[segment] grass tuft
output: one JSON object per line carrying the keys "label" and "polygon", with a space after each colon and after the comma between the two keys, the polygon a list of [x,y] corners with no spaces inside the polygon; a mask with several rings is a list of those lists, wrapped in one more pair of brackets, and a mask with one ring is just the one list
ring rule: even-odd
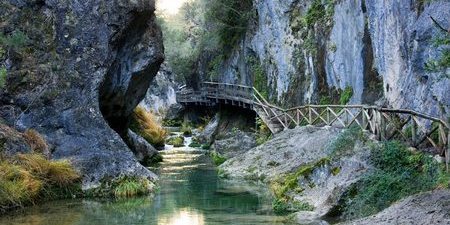
{"label": "grass tuft", "polygon": [[166,130],[157,122],[157,120],[153,114],[142,107],[138,106],[134,111],[131,123],[129,128],[144,138],[148,142],[156,147],[163,147],[165,143],[165,140],[168,134]]}
{"label": "grass tuft", "polygon": [[48,150],[48,146],[45,140],[36,130],[32,129],[27,129],[23,134],[25,139],[30,146],[32,151],[36,153],[41,153],[45,154]]}
{"label": "grass tuft", "polygon": [[38,154],[19,154],[9,160],[4,157],[0,157],[0,211],[4,211],[12,208],[21,207],[25,205],[32,204],[44,198],[56,198],[71,194],[70,192],[80,191],[75,188],[80,182],[80,176],[72,167],[68,161],[51,161],[47,159],[42,155]]}
{"label": "grass tuft", "polygon": [[130,197],[146,195],[146,194],[150,193],[153,188],[151,182],[146,179],[143,179],[131,177],[126,177],[116,182],[115,186],[113,190],[113,193],[116,198],[126,198]]}

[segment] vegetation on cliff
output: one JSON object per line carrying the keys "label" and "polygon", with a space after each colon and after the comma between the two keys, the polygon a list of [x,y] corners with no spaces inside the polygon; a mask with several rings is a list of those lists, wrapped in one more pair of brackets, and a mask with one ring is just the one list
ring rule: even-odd
{"label": "vegetation on cliff", "polygon": [[350,188],[347,193],[341,201],[342,204],[339,210],[341,210],[344,218],[349,219],[358,218],[374,214],[386,208],[396,201],[413,194],[430,190],[437,188],[450,188],[449,174],[445,172],[443,166],[438,163],[430,156],[426,154],[418,152],[411,152],[406,146],[394,141],[384,143],[380,146],[374,146],[372,149],[371,162],[375,168],[372,172],[365,174],[362,179]]}
{"label": "vegetation on cliff", "polygon": [[148,142],[156,147],[163,147],[165,143],[165,140],[168,134],[166,130],[162,127],[153,114],[142,107],[138,106],[134,111],[134,112],[130,126],[130,129],[144,138]]}

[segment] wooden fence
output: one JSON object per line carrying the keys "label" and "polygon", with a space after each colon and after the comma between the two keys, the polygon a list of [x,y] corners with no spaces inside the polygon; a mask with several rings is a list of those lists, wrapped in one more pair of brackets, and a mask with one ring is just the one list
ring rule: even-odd
{"label": "wooden fence", "polygon": [[203,103],[209,105],[221,102],[237,105],[248,106],[257,112],[273,133],[298,126],[312,125],[319,126],[332,126],[346,128],[353,126],[358,126],[362,129],[370,132],[376,136],[378,140],[400,140],[413,147],[424,149],[425,148],[433,148],[438,150],[441,155],[445,156],[448,171],[450,136],[449,132],[450,127],[444,120],[417,112],[411,110],[382,108],[374,106],[360,105],[307,105],[286,109],[270,104],[255,88],[243,85],[238,85],[222,83],[204,82],[200,90],[196,91],[190,90],[184,88],[177,93],[177,101],[184,104],[195,103]]}

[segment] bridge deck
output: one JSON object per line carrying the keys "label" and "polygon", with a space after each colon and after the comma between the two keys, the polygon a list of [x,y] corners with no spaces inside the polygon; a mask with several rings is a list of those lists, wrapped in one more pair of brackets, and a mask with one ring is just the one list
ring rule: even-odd
{"label": "bridge deck", "polygon": [[431,147],[437,149],[446,159],[448,171],[450,137],[449,126],[444,120],[417,112],[411,110],[382,108],[376,106],[358,105],[307,105],[296,107],[289,109],[284,109],[271,104],[254,88],[249,86],[209,82],[203,82],[199,91],[184,88],[177,92],[177,102],[183,105],[204,105],[211,106],[219,104],[228,104],[251,109],[255,111],[258,115],[274,134],[282,130],[292,128],[298,126],[313,125],[318,126],[333,126],[345,128],[352,126],[357,126],[374,134],[378,140],[389,140],[394,139],[402,141],[411,146],[419,148],[427,148]]}

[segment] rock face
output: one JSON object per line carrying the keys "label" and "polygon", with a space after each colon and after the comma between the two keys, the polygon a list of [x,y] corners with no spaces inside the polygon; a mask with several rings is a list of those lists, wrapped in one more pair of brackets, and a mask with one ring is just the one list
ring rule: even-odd
{"label": "rock face", "polygon": [[326,146],[336,139],[339,133],[339,129],[333,128],[298,127],[294,129],[284,131],[266,143],[250,150],[244,154],[226,161],[221,167],[229,177],[260,179],[267,181],[273,180],[279,176],[293,171],[301,165],[311,163],[325,157],[330,153],[327,149]]}
{"label": "rock face", "polygon": [[0,114],[8,124],[13,124],[20,129],[32,128],[42,133],[52,146],[52,157],[57,159],[64,158],[70,159],[83,174],[83,184],[85,189],[97,187],[102,180],[112,179],[121,176],[139,176],[154,179],[155,175],[139,164],[132,153],[119,135],[126,135],[128,128],[128,118],[132,111],[143,98],[164,57],[160,31],[155,22],[153,0],[126,1],[77,1],[73,0],[19,1],[10,0],[0,2],[0,33],[6,36],[11,36],[20,32],[26,35],[27,41],[21,47],[1,46],[10,53],[1,56],[1,64],[6,65],[7,73],[6,88],[0,91],[1,107]]}
{"label": "rock face", "polygon": [[[349,144],[348,149],[335,150],[336,141],[343,133],[340,129],[329,127],[324,128],[310,127],[302,127],[285,131],[262,145],[245,152],[237,154],[220,166],[221,172],[224,176],[229,177],[260,180],[273,185],[278,182],[282,177],[302,171],[309,171],[297,177],[297,188],[289,187],[293,190],[284,193],[293,202],[307,203],[315,209],[311,211],[301,211],[295,214],[295,218],[301,224],[308,222],[312,224],[322,224],[322,218],[332,211],[346,191],[356,182],[361,179],[362,175],[372,168],[368,163],[370,154],[367,144],[357,137],[350,137],[356,140],[352,148]],[[278,190],[274,189],[275,195]]]}
{"label": "rock face", "polygon": [[436,190],[429,192],[423,193],[409,197],[396,203],[390,207],[377,214],[376,215],[361,219],[344,223],[342,224],[356,224],[361,225],[378,224],[382,225],[395,224],[450,224],[450,190]]}
{"label": "rock face", "polygon": [[450,110],[450,95],[449,66],[431,69],[425,65],[431,62],[439,61],[449,49],[449,45],[436,46],[434,41],[447,35],[432,22],[430,15],[446,30],[450,27],[450,2],[441,0],[424,3],[418,0],[410,1],[395,1],[357,0],[329,1],[312,0],[302,1],[259,0],[254,2],[257,17],[248,29],[247,33],[221,68],[219,80],[223,82],[251,85],[253,78],[252,65],[248,59],[254,57],[257,65],[263,69],[267,77],[267,87],[272,101],[291,106],[308,103],[317,103],[338,102],[339,93],[349,86],[354,93],[349,103],[361,103],[372,104],[381,97],[385,97],[388,105],[397,108],[408,108],[432,115],[446,118]]}
{"label": "rock face", "polygon": [[167,65],[168,64],[163,64],[154,79],[147,92],[145,97],[140,104],[142,106],[148,110],[153,112],[163,117],[171,113],[168,111],[174,108],[176,108],[175,104],[177,104],[176,99],[176,92],[177,86],[174,80],[175,78],[173,73]]}
{"label": "rock face", "polygon": [[214,150],[227,158],[230,158],[243,155],[244,153],[253,148],[257,146],[255,135],[254,133],[238,131],[234,132],[231,132],[225,135],[223,139],[216,140],[212,146]]}

